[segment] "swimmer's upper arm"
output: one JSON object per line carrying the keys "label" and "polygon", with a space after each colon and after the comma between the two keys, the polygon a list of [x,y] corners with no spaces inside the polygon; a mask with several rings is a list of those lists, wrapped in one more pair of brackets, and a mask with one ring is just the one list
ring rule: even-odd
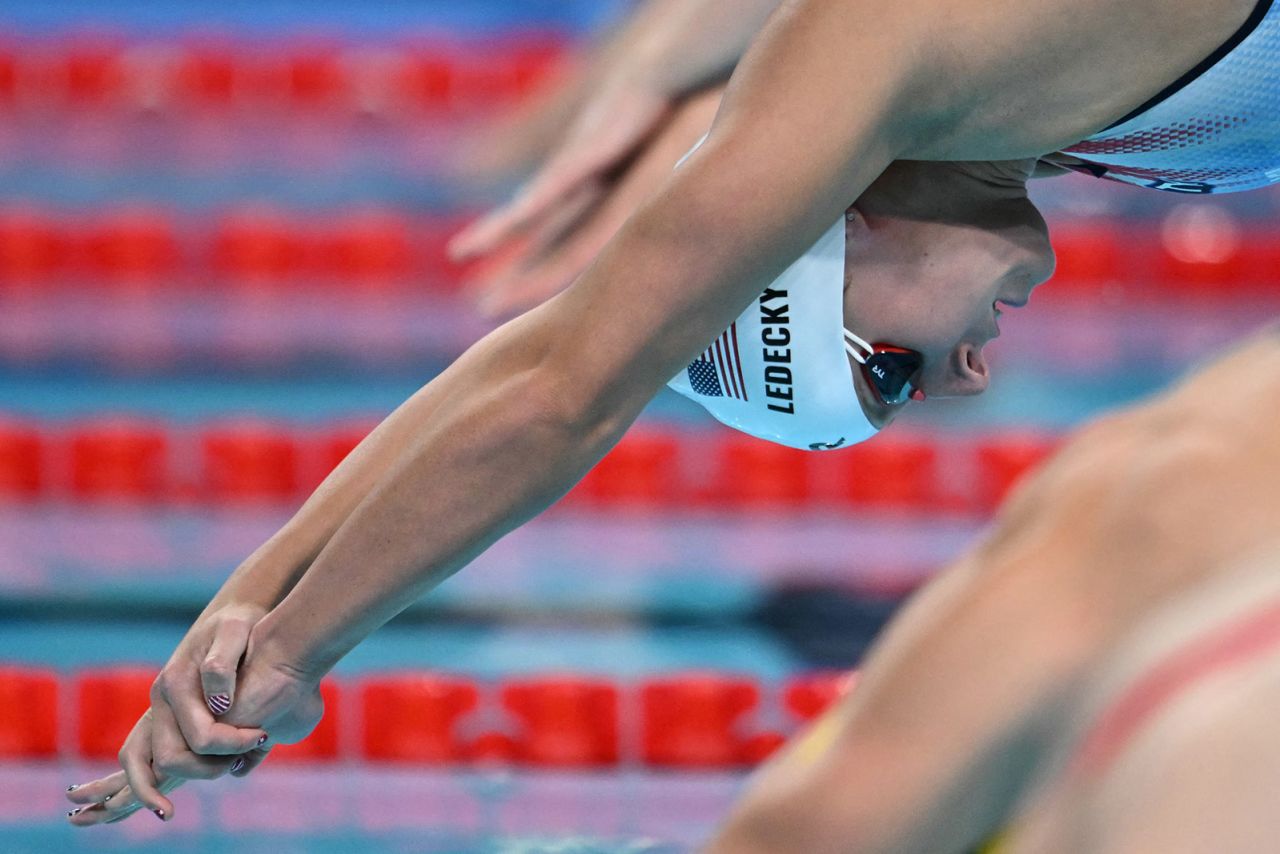
{"label": "swimmer's upper arm", "polygon": [[[861,52],[846,49],[857,33],[838,3],[787,3],[773,16],[731,80],[708,140],[630,219],[574,285],[537,312],[552,354],[549,373],[559,375],[574,365],[574,388],[562,391],[588,409],[633,412],[736,317],[782,269],[807,249],[899,153],[911,113],[899,104],[916,70],[911,51],[896,51],[872,41]],[[863,83],[852,93],[838,81],[857,78]]]}

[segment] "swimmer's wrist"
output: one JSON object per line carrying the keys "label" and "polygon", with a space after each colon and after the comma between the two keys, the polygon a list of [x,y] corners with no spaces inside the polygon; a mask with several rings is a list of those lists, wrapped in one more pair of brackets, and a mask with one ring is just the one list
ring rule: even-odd
{"label": "swimmer's wrist", "polygon": [[300,681],[317,682],[331,670],[338,657],[327,663],[315,644],[299,633],[282,624],[279,611],[271,611],[254,626],[246,660],[259,668],[287,673]]}
{"label": "swimmer's wrist", "polygon": [[270,610],[285,598],[300,579],[328,538],[306,537],[286,527],[249,555],[234,571],[210,603],[208,610],[214,610],[224,605],[238,603],[251,603]]}

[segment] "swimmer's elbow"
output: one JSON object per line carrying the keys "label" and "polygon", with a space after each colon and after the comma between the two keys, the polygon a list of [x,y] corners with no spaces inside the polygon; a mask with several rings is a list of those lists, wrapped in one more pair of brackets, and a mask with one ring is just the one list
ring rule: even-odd
{"label": "swimmer's elbow", "polygon": [[611,377],[589,363],[591,353],[583,353],[576,357],[549,350],[546,356],[527,366],[510,384],[510,405],[514,407],[519,421],[543,432],[563,438],[586,450],[599,442],[609,443],[624,431],[648,400],[623,379]]}

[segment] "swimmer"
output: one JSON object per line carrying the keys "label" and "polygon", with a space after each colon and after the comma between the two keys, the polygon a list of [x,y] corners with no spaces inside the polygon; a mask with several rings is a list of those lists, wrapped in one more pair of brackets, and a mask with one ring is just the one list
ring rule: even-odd
{"label": "swimmer", "polygon": [[1037,788],[997,850],[1002,854],[1148,851],[1175,854],[1216,851],[1244,854],[1273,852],[1280,837],[1280,815],[1274,804],[1280,788],[1280,729],[1275,726],[1275,710],[1280,702],[1280,544],[1273,544],[1241,567],[1194,589],[1145,623],[1113,656],[1103,671],[1091,683]]}
{"label": "swimmer", "polygon": [[1280,500],[1280,329],[1275,327],[1151,401],[1088,426],[1008,499],[987,536],[916,595],[892,622],[862,664],[857,689],[811,730],[761,769],[709,849],[713,854],[799,851],[967,852],[998,832],[1049,757],[1085,684],[1138,622],[1275,541]]}
{"label": "swimmer", "polygon": [[[1165,189],[1206,192],[1262,186],[1280,174],[1275,128],[1277,79],[1255,57],[1280,47],[1280,12],[1242,0],[1097,0],[1066,15],[1048,0],[1010,5],[961,0],[942,8],[925,0],[798,0],[779,7],[737,65],[706,141],[633,214],[571,287],[487,336],[384,421],[319,488],[287,525],[238,567],[180,644],[152,687],[152,705],[120,750],[121,771],[68,794],[85,808],[70,819],[81,826],[119,817],[140,805],[169,820],[175,807],[162,791],[186,780],[249,773],[272,744],[302,739],[323,714],[318,682],[354,645],[498,539],[565,493],[615,442],[667,381],[737,428],[772,441],[824,451],[869,439],[910,402],[983,391],[990,377],[981,347],[996,334],[1000,307],[1022,305],[1051,265],[1042,222],[1026,197],[1025,182],[1044,157],[1086,146],[1091,170]],[[1133,152],[1134,141],[1220,103],[1230,91],[1232,114],[1250,117],[1158,150]]]}

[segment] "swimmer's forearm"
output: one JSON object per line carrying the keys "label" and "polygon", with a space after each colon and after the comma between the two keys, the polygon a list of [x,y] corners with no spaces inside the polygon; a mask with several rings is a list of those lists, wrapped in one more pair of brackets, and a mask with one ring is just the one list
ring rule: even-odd
{"label": "swimmer's forearm", "polygon": [[433,387],[428,385],[400,406],[364,439],[321,484],[286,525],[239,565],[205,609],[208,613],[228,604],[250,602],[271,610],[287,595],[352,511],[399,457],[415,432],[417,425],[437,402]]}
{"label": "swimmer's forearm", "polygon": [[727,78],[769,15],[779,4],[779,0],[649,0],[619,33],[607,54],[603,77],[639,82],[673,98]]}
{"label": "swimmer's forearm", "polygon": [[522,344],[531,339],[510,326],[480,343],[430,386],[447,404],[414,412],[414,433],[405,450],[337,530],[294,589],[254,630],[259,650],[274,662],[300,673],[321,675],[362,639],[488,547],[494,541],[556,500],[596,462],[637,414],[644,402],[607,414],[593,414],[559,400],[563,379],[548,384],[537,353]]}

